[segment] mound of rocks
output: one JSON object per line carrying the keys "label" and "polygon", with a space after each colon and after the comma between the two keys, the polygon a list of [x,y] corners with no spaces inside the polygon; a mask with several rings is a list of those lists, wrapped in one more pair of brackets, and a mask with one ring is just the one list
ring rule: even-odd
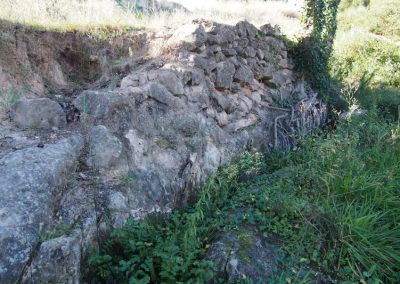
{"label": "mound of rocks", "polygon": [[[86,116],[88,125],[102,125],[124,146],[114,155],[125,154],[119,165],[114,163],[113,168],[126,169],[126,158],[130,167],[127,173],[133,177],[135,190],[129,194],[135,216],[140,217],[154,211],[168,211],[183,202],[176,196],[188,195],[191,188],[195,188],[220,166],[229,162],[246,148],[265,150],[275,147],[290,148],[296,134],[303,134],[320,125],[325,117],[326,109],[314,93],[305,91],[305,83],[295,74],[284,43],[271,32],[275,31],[268,26],[259,30],[247,22],[241,22],[234,26],[199,21],[178,29],[166,40],[161,57],[147,62],[122,79],[119,88],[112,91],[85,91],[74,101],[74,105]],[[102,163],[97,166],[107,177],[108,163]],[[91,142],[89,147],[97,148]]]}
{"label": "mound of rocks", "polygon": [[[196,189],[221,166],[227,165],[247,149],[266,151],[276,147],[286,149],[293,145],[299,135],[303,135],[322,124],[326,115],[326,107],[295,73],[284,43],[269,25],[258,29],[246,21],[230,26],[200,20],[181,27],[166,37],[158,58],[144,60],[123,77],[117,89],[85,90],[68,104],[79,115],[80,121],[68,120],[73,133],[78,131],[84,136],[84,142],[77,138],[25,149],[4,155],[0,160],[2,186],[0,201],[0,246],[3,252],[0,257],[0,280],[5,283],[20,281],[25,282],[49,282],[61,279],[66,283],[76,283],[80,277],[80,260],[85,256],[87,246],[102,238],[99,234],[111,226],[122,226],[128,217],[142,218],[152,212],[169,212],[175,208],[185,206],[189,198],[196,195]],[[58,104],[47,99],[37,100],[19,102],[12,111],[14,121],[20,128],[65,128],[67,114],[63,114]],[[47,227],[58,234],[41,234]]]}

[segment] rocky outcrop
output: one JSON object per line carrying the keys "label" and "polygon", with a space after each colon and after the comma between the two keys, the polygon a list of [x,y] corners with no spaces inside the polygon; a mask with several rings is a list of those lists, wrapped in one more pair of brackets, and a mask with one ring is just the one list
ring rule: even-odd
{"label": "rocky outcrop", "polygon": [[14,283],[20,278],[24,270],[34,256],[40,242],[40,236],[41,230],[44,226],[52,221],[52,216],[57,198],[62,192],[62,188],[65,184],[71,171],[74,171],[79,153],[83,146],[83,137],[73,137],[52,145],[47,145],[43,148],[35,147],[27,148],[7,155],[0,160],[0,245],[1,249],[0,258],[0,283]]}
{"label": "rocky outcrop", "polygon": [[[112,87],[91,89],[57,98],[66,113],[62,114],[57,103],[46,99],[23,101],[25,108],[17,105],[11,117],[16,125],[23,128],[33,125],[47,129],[35,132],[46,137],[56,137],[48,143],[15,151],[0,156],[1,207],[0,216],[0,244],[2,248],[0,259],[0,282],[9,283],[17,281],[74,283],[79,279],[80,260],[84,257],[88,246],[95,243],[110,226],[122,226],[128,217],[142,218],[152,212],[169,212],[175,208],[185,206],[189,197],[196,196],[196,189],[221,166],[228,164],[246,149],[265,151],[275,148],[288,149],[296,142],[296,138],[320,126],[325,119],[326,107],[312,91],[306,91],[305,83],[294,71],[284,43],[266,26],[261,31],[245,21],[231,26],[202,21],[197,21],[172,32],[165,38],[158,58],[143,58],[120,74],[122,80]],[[248,271],[247,266],[232,266],[232,277]],[[60,136],[73,137],[78,132],[85,138],[56,139]],[[71,110],[74,118],[65,123]],[[258,244],[258,236],[249,236]],[[44,103],[33,107],[39,100]]]}

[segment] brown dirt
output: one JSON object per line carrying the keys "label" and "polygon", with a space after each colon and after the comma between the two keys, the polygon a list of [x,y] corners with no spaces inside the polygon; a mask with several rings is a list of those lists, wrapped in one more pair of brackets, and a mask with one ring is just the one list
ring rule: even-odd
{"label": "brown dirt", "polygon": [[[149,35],[140,31],[130,30],[117,32],[105,29],[97,32],[87,33],[76,31],[65,32],[51,31],[41,31],[19,25],[15,25],[8,23],[0,22],[0,90],[6,91],[13,87],[20,89],[24,88],[24,97],[40,97],[47,96],[62,89],[68,89],[85,88],[97,82],[110,80],[114,73],[129,71],[129,66],[123,65],[119,62],[131,61],[147,54],[148,49]],[[102,33],[111,35],[104,39],[100,38]]]}

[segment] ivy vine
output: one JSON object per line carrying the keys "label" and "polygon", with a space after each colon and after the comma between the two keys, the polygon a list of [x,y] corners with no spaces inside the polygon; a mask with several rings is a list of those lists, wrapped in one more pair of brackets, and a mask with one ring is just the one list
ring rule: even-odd
{"label": "ivy vine", "polygon": [[337,26],[337,16],[340,0],[306,0],[304,10],[304,21],[311,30],[308,35],[300,40],[298,45],[293,50],[293,58],[295,59],[297,67],[306,77],[311,86],[321,94],[326,97],[332,94],[334,88],[330,79],[328,69],[328,62],[332,52],[334,39],[336,34]]}

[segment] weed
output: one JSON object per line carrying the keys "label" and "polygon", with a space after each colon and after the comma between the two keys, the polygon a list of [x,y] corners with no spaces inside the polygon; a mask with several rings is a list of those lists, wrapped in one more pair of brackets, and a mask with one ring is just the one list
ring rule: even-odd
{"label": "weed", "polygon": [[76,229],[80,228],[80,224],[79,223],[69,224],[65,223],[61,223],[50,229],[46,230],[41,230],[40,234],[40,238],[42,242],[53,239],[63,236],[67,236],[71,234]]}
{"label": "weed", "polygon": [[119,86],[120,82],[121,82],[122,78],[123,75],[117,74],[116,73],[112,73],[111,76],[110,80],[107,82],[109,90],[110,89],[114,89]]}
{"label": "weed", "polygon": [[130,190],[134,190],[134,180],[135,180],[133,175],[128,173],[129,174],[123,175],[118,177],[119,182],[130,189]]}

